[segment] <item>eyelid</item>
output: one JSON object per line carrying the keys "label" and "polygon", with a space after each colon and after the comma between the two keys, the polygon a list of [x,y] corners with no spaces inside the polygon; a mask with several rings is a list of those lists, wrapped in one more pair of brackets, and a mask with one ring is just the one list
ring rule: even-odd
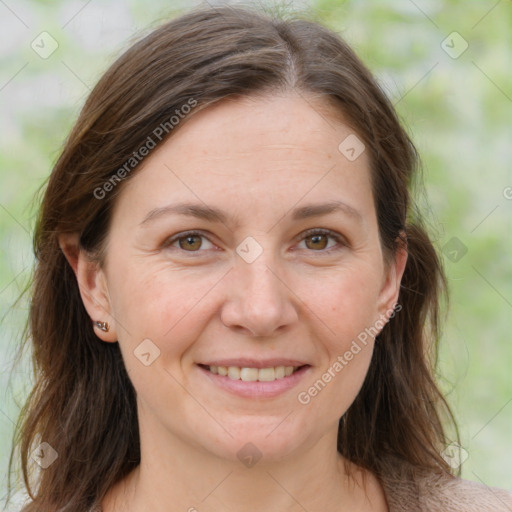
{"label": "eyelid", "polygon": [[[201,230],[189,230],[191,231],[186,231],[178,233],[166,239],[163,244],[163,247],[170,247],[179,240],[191,236],[198,236],[206,239],[213,245],[217,245],[210,240],[209,233]],[[205,250],[189,251],[182,250],[179,248],[175,248],[181,250],[181,252],[192,253],[197,253],[202,252]]]}
{"label": "eyelid", "polygon": [[[326,228],[311,228],[301,232],[294,240],[294,243],[299,243],[309,236],[316,235],[325,235],[335,240],[340,247],[332,247],[328,249],[320,250],[316,251],[312,250],[307,251],[311,253],[325,254],[334,251],[339,250],[344,247],[348,247],[349,243],[344,236],[337,232]],[[163,247],[169,247],[181,239],[190,236],[198,236],[206,239],[213,245],[217,245],[209,239],[212,236],[210,232],[199,230],[191,230],[178,233],[170,237],[163,242]],[[181,253],[197,254],[211,249],[200,249],[196,251],[187,251],[180,248],[176,247]]]}
{"label": "eyelid", "polygon": [[[344,236],[337,232],[326,228],[310,228],[300,233],[296,239],[298,242],[302,241],[309,236],[318,235],[324,235],[329,237],[333,239],[342,246],[346,247],[350,246],[347,240]],[[315,251],[311,250],[307,252],[323,254],[340,249],[340,247],[332,247],[325,250]]]}

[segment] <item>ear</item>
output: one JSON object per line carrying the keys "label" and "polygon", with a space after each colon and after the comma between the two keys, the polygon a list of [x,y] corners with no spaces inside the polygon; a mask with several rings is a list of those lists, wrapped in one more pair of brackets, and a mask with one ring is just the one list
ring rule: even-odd
{"label": "ear", "polygon": [[59,236],[59,245],[74,273],[76,277],[82,300],[92,322],[97,321],[108,322],[109,326],[108,332],[103,331],[93,323],[95,334],[102,340],[108,342],[116,342],[117,338],[115,320],[112,314],[112,308],[107,286],[107,282],[105,274],[98,262],[93,260],[79,245],[79,238],[77,233],[64,233]]}
{"label": "ear", "polygon": [[382,287],[379,294],[378,305],[378,312],[381,318],[386,317],[386,322],[390,314],[394,309],[399,297],[400,286],[402,278],[406,265],[408,256],[406,243],[404,242],[405,236],[403,239],[399,238],[396,240],[398,247],[393,257],[392,261],[388,262],[385,268],[385,273]]}

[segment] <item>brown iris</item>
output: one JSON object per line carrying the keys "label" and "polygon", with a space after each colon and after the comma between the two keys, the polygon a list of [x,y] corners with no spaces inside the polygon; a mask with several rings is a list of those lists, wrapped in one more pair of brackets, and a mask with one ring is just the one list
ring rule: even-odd
{"label": "brown iris", "polygon": [[324,234],[314,234],[316,235],[312,235],[305,238],[306,246],[310,249],[322,250],[323,248],[324,250],[327,245],[328,241],[328,236]]}
{"label": "brown iris", "polygon": [[179,245],[181,249],[195,251],[201,247],[202,243],[201,236],[197,235],[189,235],[179,239]]}

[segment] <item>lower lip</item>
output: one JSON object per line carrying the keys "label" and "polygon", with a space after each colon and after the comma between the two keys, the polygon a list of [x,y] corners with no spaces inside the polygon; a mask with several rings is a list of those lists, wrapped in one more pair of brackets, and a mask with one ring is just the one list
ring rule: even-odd
{"label": "lower lip", "polygon": [[214,383],[221,388],[235,395],[248,398],[269,398],[277,396],[289,390],[295,386],[301,381],[311,368],[310,366],[304,366],[289,376],[267,382],[255,381],[246,381],[232,379],[227,376],[223,376],[215,374],[204,368],[198,365],[198,368]]}

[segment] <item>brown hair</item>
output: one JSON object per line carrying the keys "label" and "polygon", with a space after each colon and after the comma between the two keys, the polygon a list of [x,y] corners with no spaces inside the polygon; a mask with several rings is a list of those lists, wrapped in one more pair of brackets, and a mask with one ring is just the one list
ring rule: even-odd
{"label": "brown hair", "polygon": [[[130,173],[101,200],[94,195],[146,141],[154,130],[192,98],[198,103],[189,116],[228,97],[294,90],[319,97],[352,126],[370,153],[373,191],[381,241],[388,258],[404,243],[409,254],[398,301],[403,309],[386,325],[378,337],[371,365],[362,389],[339,423],[338,451],[349,460],[378,474],[385,472],[387,455],[394,455],[424,468],[450,472],[439,452],[445,442],[443,418],[454,420],[433,378],[438,338],[438,314],[445,281],[439,258],[410,200],[411,183],[418,167],[416,152],[390,103],[370,73],[340,36],[315,22],[295,17],[272,16],[241,7],[197,8],[161,26],[128,49],[101,78],[87,100],[48,181],[34,236],[35,266],[27,341],[32,345],[36,382],[19,419],[15,443],[20,451],[24,483],[32,500],[23,511],[85,512],[115,484],[140,463],[140,450],[135,395],[117,344],[98,341],[80,296],[75,276],[58,244],[60,233],[78,233],[81,248],[101,258],[107,236],[111,209]],[[34,479],[29,467],[30,454],[38,440],[50,443],[60,458]],[[170,128],[162,141],[173,134]]]}

